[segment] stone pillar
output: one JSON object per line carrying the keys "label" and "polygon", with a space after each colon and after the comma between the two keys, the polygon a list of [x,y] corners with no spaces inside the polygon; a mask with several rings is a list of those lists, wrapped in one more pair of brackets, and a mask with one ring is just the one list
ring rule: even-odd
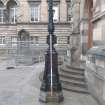
{"label": "stone pillar", "polygon": [[89,2],[89,6],[88,9],[89,7],[88,13],[89,17],[88,30],[88,48],[92,48],[93,46],[93,29],[92,20],[93,16],[92,9],[93,5],[92,1]]}
{"label": "stone pillar", "polygon": [[88,19],[89,21],[88,17],[87,6],[87,4],[85,0],[81,0],[80,7],[80,29],[81,43],[81,60],[84,61],[86,60],[86,53],[88,49],[88,45],[87,47],[88,43]]}
{"label": "stone pillar", "polygon": [[73,4],[72,10],[73,16],[73,31],[76,33],[80,32],[79,29],[78,25],[79,27],[80,14],[80,0],[75,0]]}
{"label": "stone pillar", "polygon": [[80,23],[79,25],[80,21],[80,0],[76,0],[74,1],[73,2],[72,12],[73,14],[73,30],[71,36],[71,40],[70,38],[71,42],[70,40],[71,54],[71,65],[79,65],[80,63],[80,55],[81,49],[80,34],[80,27],[79,29]]}

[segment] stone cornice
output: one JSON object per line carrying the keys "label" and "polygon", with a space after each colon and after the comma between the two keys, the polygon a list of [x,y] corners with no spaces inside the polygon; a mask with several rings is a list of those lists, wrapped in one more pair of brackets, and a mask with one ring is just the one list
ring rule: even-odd
{"label": "stone cornice", "polygon": [[[24,22],[20,22],[22,23],[17,23],[17,25],[21,24],[25,25],[23,24],[30,25],[48,25],[48,22],[42,22],[32,23]],[[70,23],[68,22],[61,22],[57,23],[54,23],[54,25],[70,25]]]}
{"label": "stone cornice", "polygon": [[[53,2],[60,2],[60,0],[53,0]],[[45,0],[48,2],[49,2],[49,0]]]}
{"label": "stone cornice", "polygon": [[29,2],[41,2],[41,0],[26,0]]}
{"label": "stone cornice", "polygon": [[7,23],[1,24],[0,22],[0,26],[16,26],[18,24],[13,24]]}
{"label": "stone cornice", "polygon": [[71,36],[75,36],[80,35],[80,31],[76,32],[73,31],[71,34]]}
{"label": "stone cornice", "polygon": [[[47,22],[43,22],[33,23],[24,22],[20,22],[19,24],[19,22],[15,24],[6,23],[4,24],[0,24],[0,26],[11,26],[24,25],[48,25],[48,23]],[[54,25],[66,25],[70,26],[71,23],[67,22],[60,22],[58,23],[54,23]]]}
{"label": "stone cornice", "polygon": [[98,13],[94,16],[93,17],[92,22],[95,22],[99,20],[104,16],[105,16],[105,10],[104,12],[100,12]]}

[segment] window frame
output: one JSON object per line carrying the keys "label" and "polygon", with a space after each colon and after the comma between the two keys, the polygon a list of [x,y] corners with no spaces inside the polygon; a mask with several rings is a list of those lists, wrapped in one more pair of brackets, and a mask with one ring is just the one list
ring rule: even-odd
{"label": "window frame", "polygon": [[17,36],[11,36],[11,38],[12,46],[16,46],[17,44]]}
{"label": "window frame", "polygon": [[[34,3],[36,4],[30,4],[30,21],[31,23],[35,23],[40,22],[40,4],[38,3]],[[34,20],[32,22],[32,17],[33,19],[32,14],[32,7],[34,11]],[[37,10],[37,16],[38,20],[36,22],[35,17],[36,19],[35,15],[36,17],[35,10],[36,8]]]}
{"label": "window frame", "polygon": [[39,38],[41,37],[37,36],[31,36],[31,43],[36,45],[39,44]]}
{"label": "window frame", "polygon": [[6,45],[6,36],[0,36],[0,45]]}
{"label": "window frame", "polygon": [[[67,2],[67,22],[70,22],[71,21],[71,15],[72,13],[70,9],[71,7],[70,7],[71,6],[70,3]],[[70,14],[69,14],[69,11],[70,11]],[[70,18],[70,21],[69,18]],[[70,15],[70,16],[69,16]]]}
{"label": "window frame", "polygon": [[3,11],[0,13],[2,13],[0,17],[1,20],[0,23],[1,24],[5,23],[4,18],[5,20],[4,12],[5,8],[4,7],[0,7],[0,11]]}
{"label": "window frame", "polygon": [[[10,19],[9,20],[11,24],[16,24],[17,20],[17,7],[10,7],[10,18],[9,16]],[[13,13],[11,12],[13,9]],[[12,19],[13,19],[13,20],[12,21]]]}
{"label": "window frame", "polygon": [[58,14],[57,21],[54,21],[54,13],[53,16],[53,21],[54,23],[58,23],[60,20],[60,7],[59,3],[54,3],[53,6],[53,11],[55,6],[56,7],[58,8]]}

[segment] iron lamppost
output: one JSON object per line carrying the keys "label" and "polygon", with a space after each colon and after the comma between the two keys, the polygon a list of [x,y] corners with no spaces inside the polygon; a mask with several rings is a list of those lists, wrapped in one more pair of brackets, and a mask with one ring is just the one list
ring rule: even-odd
{"label": "iron lamppost", "polygon": [[49,18],[48,29],[49,35],[47,37],[47,43],[49,46],[46,52],[45,57],[45,67],[44,72],[43,79],[40,90],[40,94],[39,101],[44,102],[60,102],[64,100],[64,99],[62,91],[62,87],[59,79],[58,66],[58,55],[55,48],[54,49],[54,45],[56,42],[56,36],[54,34],[54,30],[53,15],[53,0],[49,0],[48,2],[48,6]]}

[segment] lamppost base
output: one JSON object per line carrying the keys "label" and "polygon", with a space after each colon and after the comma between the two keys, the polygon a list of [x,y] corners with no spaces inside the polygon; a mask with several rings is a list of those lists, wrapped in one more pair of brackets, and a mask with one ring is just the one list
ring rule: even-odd
{"label": "lamppost base", "polygon": [[51,93],[52,92],[45,92],[41,91],[40,94],[39,101],[43,103],[52,102],[57,102],[58,103],[63,102],[64,99],[63,94],[62,92],[53,92],[52,96]]}

